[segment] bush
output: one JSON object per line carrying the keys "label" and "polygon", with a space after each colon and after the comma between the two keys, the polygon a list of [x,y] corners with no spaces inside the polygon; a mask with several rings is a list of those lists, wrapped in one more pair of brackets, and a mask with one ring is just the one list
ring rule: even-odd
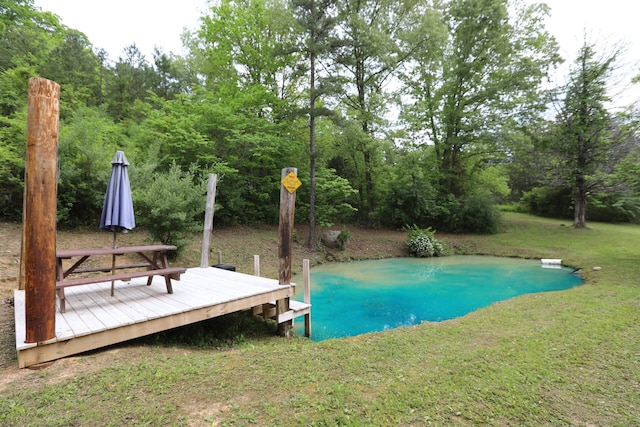
{"label": "bush", "polygon": [[337,237],[337,241],[338,241],[340,247],[339,248],[340,250],[344,250],[346,245],[350,239],[351,235],[348,229],[344,228],[343,228],[340,233]]}
{"label": "bush", "polygon": [[610,222],[638,222],[640,215],[640,198],[632,196],[621,196],[613,194],[594,194],[589,197],[586,214],[589,221]]}
{"label": "bush", "polygon": [[529,191],[524,193],[520,201],[520,205],[524,206],[524,210],[528,213],[545,217],[564,218],[573,218],[573,213],[571,188],[536,187]]}
{"label": "bush", "polygon": [[139,189],[134,192],[134,204],[136,208],[136,221],[147,229],[154,238],[165,244],[178,246],[178,252],[185,246],[184,237],[186,233],[198,230],[201,225],[205,207],[205,182],[199,182],[193,172],[183,172],[175,163],[167,173],[155,174],[149,187],[143,190]]}
{"label": "bush", "polygon": [[[335,223],[342,222],[348,222],[354,215],[357,210],[353,205],[358,191],[352,188],[348,180],[337,175],[335,169],[325,169],[319,168],[316,173],[316,189],[315,212],[316,223],[322,227],[332,227]],[[300,218],[305,218],[309,217],[310,204],[306,202],[309,198],[309,188],[303,181],[303,186],[299,190],[296,203],[296,216]]]}
{"label": "bush", "polygon": [[412,227],[406,228],[408,235],[407,244],[410,255],[420,257],[427,257],[440,256],[444,255],[444,246],[434,237],[435,233],[430,227],[426,229],[420,229],[415,225]]}
{"label": "bush", "polygon": [[491,201],[489,196],[479,195],[471,195],[459,203],[451,208],[451,224],[450,231],[457,233],[479,233],[494,234],[498,232],[501,222],[501,216],[500,212]]}

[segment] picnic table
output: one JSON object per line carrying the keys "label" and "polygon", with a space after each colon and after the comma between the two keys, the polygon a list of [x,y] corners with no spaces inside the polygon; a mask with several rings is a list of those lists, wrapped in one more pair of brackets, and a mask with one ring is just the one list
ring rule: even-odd
{"label": "picnic table", "polygon": [[[180,280],[180,275],[185,272],[187,268],[175,267],[170,267],[167,258],[167,251],[177,250],[177,246],[167,245],[151,245],[147,246],[135,246],[111,248],[94,248],[63,250],[56,250],[56,288],[60,302],[60,311],[65,313],[65,300],[64,289],[67,287],[112,281],[111,296],[114,294],[113,282],[117,280],[124,281],[139,277],[148,277],[147,286],[151,285],[153,276],[161,276],[165,278],[166,289],[169,294],[173,293],[171,279]],[[111,256],[113,261],[111,266],[86,266],[85,262],[90,258],[97,256]],[[127,254],[137,254],[142,261],[141,263],[115,265],[115,257]],[[70,267],[65,269],[62,262],[67,259],[78,258]],[[85,273],[83,277],[69,278],[70,275]],[[91,274],[91,273],[109,272],[109,274]]]}

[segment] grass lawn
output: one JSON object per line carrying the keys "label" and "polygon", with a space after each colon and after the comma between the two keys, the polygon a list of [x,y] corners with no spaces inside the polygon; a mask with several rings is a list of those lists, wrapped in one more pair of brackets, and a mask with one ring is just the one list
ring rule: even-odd
{"label": "grass lawn", "polygon": [[564,291],[526,295],[498,303],[458,319],[315,343],[302,338],[283,339],[272,335],[273,328],[248,337],[238,322],[252,323],[247,319],[227,319],[232,338],[225,343],[207,337],[207,330],[224,328],[220,322],[165,334],[70,359],[41,371],[23,370],[0,386],[0,425],[19,426],[175,425],[180,426],[459,426],[482,425],[509,426],[640,426],[640,226],[591,223],[589,230],[575,230],[566,223],[507,212],[502,233],[484,236],[438,236],[457,253],[540,258],[562,258],[564,264],[581,268],[587,284]]}

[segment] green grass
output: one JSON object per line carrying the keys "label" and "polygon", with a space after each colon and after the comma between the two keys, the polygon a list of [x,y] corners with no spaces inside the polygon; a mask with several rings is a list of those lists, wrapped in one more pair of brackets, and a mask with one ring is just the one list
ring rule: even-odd
{"label": "green grass", "polygon": [[114,356],[95,352],[78,358],[77,365],[88,365],[102,357],[112,357],[111,366],[72,376],[57,377],[56,367],[25,373],[0,392],[0,425],[33,426],[81,425],[360,426],[486,425],[507,426],[623,426],[640,425],[640,226],[590,223],[592,229],[579,231],[557,221],[506,212],[503,233],[487,236],[446,236],[442,238],[458,253],[535,258],[562,258],[565,263],[583,269],[587,284],[564,291],[527,295],[497,303],[459,319],[316,343],[301,338],[283,339],[258,331],[251,337],[224,345],[226,338],[208,340],[200,325],[195,340],[166,338],[132,344],[133,357],[125,345]]}

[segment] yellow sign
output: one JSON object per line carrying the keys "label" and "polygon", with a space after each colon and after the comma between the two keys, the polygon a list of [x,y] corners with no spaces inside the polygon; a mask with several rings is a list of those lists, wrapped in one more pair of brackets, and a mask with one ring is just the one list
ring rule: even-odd
{"label": "yellow sign", "polygon": [[290,194],[291,193],[295,192],[297,188],[301,185],[301,182],[293,172],[288,173],[285,177],[280,181]]}

